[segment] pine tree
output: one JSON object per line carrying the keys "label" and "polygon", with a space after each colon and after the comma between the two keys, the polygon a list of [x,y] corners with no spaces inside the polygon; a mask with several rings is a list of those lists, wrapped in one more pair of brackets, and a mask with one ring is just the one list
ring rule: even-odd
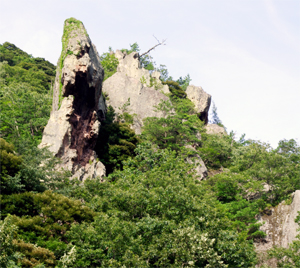
{"label": "pine tree", "polygon": [[217,113],[217,108],[214,102],[213,101],[213,105],[211,115],[211,120],[209,120],[211,124],[217,124],[223,126],[222,122],[219,117]]}

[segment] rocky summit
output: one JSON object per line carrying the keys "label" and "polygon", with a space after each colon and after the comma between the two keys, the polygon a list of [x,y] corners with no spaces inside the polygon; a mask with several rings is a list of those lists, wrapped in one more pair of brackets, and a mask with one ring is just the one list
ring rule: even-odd
{"label": "rocky summit", "polygon": [[[106,80],[103,84],[103,92],[108,95],[107,105],[111,105],[116,112],[121,112],[121,108],[128,102],[128,112],[135,115],[132,127],[137,134],[141,134],[141,129],[143,125],[143,119],[150,117],[162,117],[163,113],[154,109],[160,102],[169,100],[168,93],[170,93],[168,86],[161,83],[160,79],[160,73],[156,71],[150,74],[148,70],[142,68],[139,59],[139,55],[136,51],[128,55],[118,50],[117,50],[114,56],[118,59],[119,63],[116,73]],[[187,97],[194,103],[196,111],[200,119],[207,124],[208,122],[208,113],[211,102],[211,96],[204,91],[201,87],[192,86],[188,86],[186,91]]]}
{"label": "rocky summit", "polygon": [[[141,134],[141,128],[143,125],[143,119],[150,117],[161,117],[163,112],[156,111],[154,106],[158,105],[162,100],[166,102],[169,98],[164,94],[169,92],[168,86],[163,86],[159,79],[159,73],[155,72],[155,74],[151,76],[148,70],[146,70],[140,66],[139,57],[138,52],[133,52],[128,55],[117,50],[115,54],[116,57],[119,61],[117,72],[109,78],[103,83],[103,92],[108,95],[107,104],[112,106],[117,113],[121,112],[122,107],[128,103],[127,111],[132,114],[135,114],[133,125],[132,127],[137,134]],[[156,86],[150,86],[150,78],[154,79]]]}
{"label": "rocky summit", "polygon": [[[133,115],[132,128],[136,134],[142,134],[143,120],[148,117],[164,117],[163,111],[157,111],[156,106],[163,101],[168,101],[170,92],[168,85],[162,83],[160,79],[160,73],[156,71],[151,73],[147,70],[141,67],[139,52],[133,52],[128,55],[118,49],[114,54],[118,62],[117,72],[103,82],[104,73],[97,50],[91,41],[83,24],[74,18],[65,20],[62,42],[62,51],[58,63],[53,93],[52,113],[44,132],[40,148],[48,147],[51,152],[62,160],[61,167],[72,172],[73,176],[83,181],[88,177],[92,178],[105,176],[105,166],[98,159],[94,149],[99,132],[101,121],[105,119],[106,108],[111,105],[117,114],[127,112]],[[186,95],[194,104],[196,113],[201,120],[208,124],[208,113],[211,102],[211,96],[200,87],[192,86],[187,86]],[[195,169],[199,179],[207,178],[207,169],[197,153]],[[101,90],[107,97],[105,101]]]}
{"label": "rocky summit", "polygon": [[105,117],[105,105],[102,95],[102,83],[104,74],[96,48],[91,41],[82,22],[72,18],[65,21],[64,28],[64,33],[62,39],[63,46],[61,55],[59,59],[56,74],[53,97],[52,113],[44,132],[40,148],[46,147],[58,157],[62,159],[61,167],[70,170],[73,176],[83,180],[89,177],[94,178],[96,175],[101,177],[105,175],[105,167],[97,158],[94,148],[97,140],[100,123]]}
{"label": "rocky summit", "polygon": [[[300,146],[295,139],[281,140],[275,149],[266,143],[245,138],[245,133],[237,140],[233,131],[228,135],[213,103],[210,121],[214,124],[208,124],[211,96],[198,86],[190,85],[190,75],[173,80],[165,66],[157,67],[149,52],[165,41],[160,42],[144,53],[139,54],[140,49],[137,43],[115,52],[111,48],[100,57],[81,21],[71,18],[65,21],[62,39],[62,51],[56,67],[42,58],[35,58],[8,42],[0,46],[0,93],[1,119],[0,134],[1,190],[0,241],[5,241],[0,252],[0,267],[64,267],[216,267],[299,267],[300,234],[298,229],[300,221]],[[40,148],[47,148],[54,154],[35,148],[40,143]],[[53,101],[49,94],[49,90],[53,91]]]}

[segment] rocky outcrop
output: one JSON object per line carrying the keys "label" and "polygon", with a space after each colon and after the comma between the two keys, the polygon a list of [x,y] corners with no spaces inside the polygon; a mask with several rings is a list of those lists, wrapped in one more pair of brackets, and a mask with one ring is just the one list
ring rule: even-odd
{"label": "rocky outcrop", "polygon": [[[166,101],[170,99],[163,93],[168,93],[168,86],[163,86],[158,78],[159,78],[159,74],[155,72],[151,79],[149,72],[140,66],[138,53],[134,52],[129,55],[124,54],[120,51],[116,51],[115,55],[119,61],[119,65],[116,73],[107,79],[103,84],[103,92],[108,95],[107,106],[110,105],[114,108],[117,113],[125,112],[121,109],[127,103],[126,111],[135,115],[133,125],[132,127],[137,134],[141,134],[141,128],[143,125],[143,120],[147,117],[161,117],[163,116],[162,112],[155,111],[154,106],[158,105],[162,100]],[[149,85],[153,84],[153,86]]]}
{"label": "rocky outcrop", "polygon": [[206,125],[208,122],[208,114],[211,102],[211,95],[207,94],[202,88],[203,87],[198,87],[191,85],[189,86],[188,86],[186,90],[187,98],[188,98],[194,103],[196,111],[200,119],[205,122]]}
{"label": "rocky outcrop", "polygon": [[63,45],[62,53],[58,63],[53,98],[53,103],[51,116],[43,134],[42,142],[39,147],[41,148],[46,147],[56,156],[61,158],[62,162],[61,166],[71,171],[73,176],[83,180],[89,177],[105,176],[105,168],[103,164],[98,161],[94,149],[97,139],[101,120],[104,119],[106,107],[102,95],[102,83],[104,74],[96,48],[92,43],[82,23],[75,19],[71,18],[66,20],[64,26],[64,34],[62,39]]}
{"label": "rocky outcrop", "polygon": [[189,164],[193,164],[194,166],[194,170],[196,177],[196,179],[200,181],[207,178],[208,174],[208,171],[203,161],[199,155],[196,151],[191,145],[186,145],[188,146],[184,146],[188,149],[193,153],[188,156],[186,160]]}
{"label": "rocky outcrop", "polygon": [[[132,127],[138,135],[141,133],[141,128],[143,125],[143,119],[147,117],[160,117],[164,115],[160,112],[156,112],[154,107],[162,101],[166,101],[170,99],[165,95],[170,92],[168,86],[161,83],[159,72],[154,72],[150,75],[149,71],[141,67],[138,53],[134,52],[128,55],[117,50],[115,56],[119,61],[117,72],[103,83],[103,90],[108,96],[107,105],[111,105],[117,113],[121,113],[121,107],[128,102],[128,112],[135,115],[134,123]],[[196,111],[200,119],[208,123],[208,113],[211,101],[211,96],[204,91],[201,87],[189,86],[186,91],[187,96],[195,105]]]}
{"label": "rocky outcrop", "polygon": [[[125,111],[121,108],[126,106],[126,112],[134,115],[134,119],[132,127],[136,134],[141,134],[141,129],[143,125],[143,119],[150,117],[161,117],[165,115],[161,112],[156,110],[155,107],[162,101],[168,101],[169,99],[166,93],[170,93],[168,86],[161,83],[159,72],[154,72],[150,75],[149,71],[142,68],[141,69],[138,52],[134,52],[128,55],[117,50],[115,56],[119,61],[117,72],[106,80],[103,84],[103,92],[108,96],[106,104],[112,106],[117,113],[121,113]],[[211,100],[211,96],[205,92],[201,87],[189,86],[186,92],[188,97],[194,102],[196,110],[201,120],[204,120],[207,124],[207,118]],[[207,178],[207,170],[204,163],[198,154],[196,153],[187,158],[187,162],[195,164],[196,177],[200,180]],[[197,138],[201,139],[200,132]]]}
{"label": "rocky outcrop", "polygon": [[[296,217],[297,217],[300,210],[300,190],[297,190],[293,195],[293,199],[292,204],[288,205],[284,202],[280,203],[277,207],[273,208],[263,215],[259,215],[259,222],[263,223],[260,229],[266,233],[266,238],[262,241],[255,244],[257,252],[261,255],[265,255],[266,251],[270,249],[275,246],[287,248],[290,243],[295,239],[297,234],[298,234],[297,230],[299,226],[295,221]],[[266,263],[272,267],[276,267],[274,260],[270,260]]]}
{"label": "rocky outcrop", "polygon": [[226,135],[227,134],[225,129],[223,128],[225,127],[222,127],[216,124],[207,124],[205,127],[207,135],[208,134],[222,134]]}

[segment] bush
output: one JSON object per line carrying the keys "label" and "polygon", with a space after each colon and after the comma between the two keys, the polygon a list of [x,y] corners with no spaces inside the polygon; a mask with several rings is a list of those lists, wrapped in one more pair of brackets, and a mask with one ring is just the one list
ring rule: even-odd
{"label": "bush", "polygon": [[234,141],[231,136],[214,134],[203,134],[201,142],[201,148],[199,148],[200,155],[208,169],[218,169],[222,167],[228,167],[231,165],[232,159],[233,146],[232,145]]}
{"label": "bush", "polygon": [[17,261],[21,258],[20,254],[16,252],[13,242],[13,241],[16,237],[17,233],[17,226],[13,224],[12,218],[11,216],[4,218],[4,221],[0,221],[0,243],[1,247],[0,256],[0,266],[3,267],[8,267],[6,266],[10,265],[13,267],[15,267]]}
{"label": "bush", "polygon": [[122,161],[126,160],[127,158],[135,155],[134,152],[136,146],[140,140],[135,133],[130,127],[127,123],[114,122],[115,114],[113,108],[109,105],[106,122],[104,121],[100,129],[95,150],[98,156],[100,161],[105,165],[107,174],[111,173],[116,169],[123,169]]}
{"label": "bush", "polygon": [[178,98],[182,98],[182,99],[186,98],[187,94],[185,92],[181,87],[178,82],[172,81],[173,80],[168,80],[166,81],[162,81],[163,85],[168,85],[169,87],[169,89],[173,96]]}
{"label": "bush", "polygon": [[0,148],[1,170],[1,193],[4,194],[8,194],[22,190],[24,188],[24,184],[23,186],[18,179],[14,178],[14,177],[21,168],[21,165],[23,161],[22,157],[18,156],[14,151],[14,146],[11,144],[5,141],[4,139],[0,138]]}
{"label": "bush", "polygon": [[117,67],[119,63],[118,59],[116,58],[112,52],[111,48],[109,48],[109,52],[105,53],[103,53],[100,57],[100,61],[102,66],[104,70],[104,81],[108,78],[112,76],[117,71]]}
{"label": "bush", "polygon": [[[184,102],[178,101],[174,106],[169,102],[161,102],[156,108],[157,110],[162,112],[164,116],[160,118],[154,117],[149,117],[144,120],[144,125],[142,135],[143,138],[159,146],[159,148],[163,149],[167,148],[172,150],[179,151],[181,150],[183,146],[190,144],[196,147],[200,144],[199,135],[202,130],[203,124],[196,115],[192,113],[193,106],[191,106],[189,102]],[[175,108],[177,112],[174,111]]]}
{"label": "bush", "polygon": [[41,247],[46,248],[54,252],[57,258],[61,257],[64,253],[66,249],[66,239],[65,235],[73,222],[80,223],[84,221],[91,222],[96,213],[86,206],[83,205],[81,201],[77,200],[76,201],[59,194],[54,193],[50,191],[46,191],[43,193],[25,193],[8,196],[1,196],[2,209],[5,215],[12,214],[13,223],[19,228],[19,238],[23,240],[26,243],[34,243]]}
{"label": "bush", "polygon": [[[161,267],[172,266],[193,266],[203,267],[207,265],[214,267],[225,267],[229,264],[233,267],[251,267],[256,259],[252,244],[247,241],[245,237],[241,236],[233,229],[232,222],[227,218],[225,209],[213,196],[211,192],[200,184],[196,184],[193,175],[193,166],[188,164],[181,156],[177,156],[175,151],[159,149],[149,143],[144,143],[137,146],[136,157],[130,158],[124,162],[124,170],[115,172],[109,175],[107,181],[96,187],[92,187],[92,182],[85,183],[84,188],[91,189],[91,198],[89,203],[99,214],[92,223],[74,224],[67,234],[68,241],[76,246],[78,255],[74,267],[83,267],[94,266],[98,267],[117,266]],[[223,252],[226,247],[228,254]]]}
{"label": "bush", "polygon": [[45,248],[39,247],[33,244],[29,243],[25,243],[24,241],[20,240],[15,240],[14,243],[15,250],[21,253],[22,257],[19,262],[24,267],[36,267],[37,265],[42,264],[47,265],[43,267],[55,267],[56,258],[55,257],[54,253],[49,250]]}

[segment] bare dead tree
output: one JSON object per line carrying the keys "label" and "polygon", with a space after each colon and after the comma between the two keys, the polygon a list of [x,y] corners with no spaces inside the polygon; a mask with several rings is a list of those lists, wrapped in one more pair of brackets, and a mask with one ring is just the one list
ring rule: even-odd
{"label": "bare dead tree", "polygon": [[167,45],[165,43],[167,39],[162,39],[164,40],[160,41],[153,35],[153,37],[157,40],[158,44],[157,44],[144,53],[139,56],[141,57],[147,54],[152,50],[156,48],[158,46],[163,45]]}

